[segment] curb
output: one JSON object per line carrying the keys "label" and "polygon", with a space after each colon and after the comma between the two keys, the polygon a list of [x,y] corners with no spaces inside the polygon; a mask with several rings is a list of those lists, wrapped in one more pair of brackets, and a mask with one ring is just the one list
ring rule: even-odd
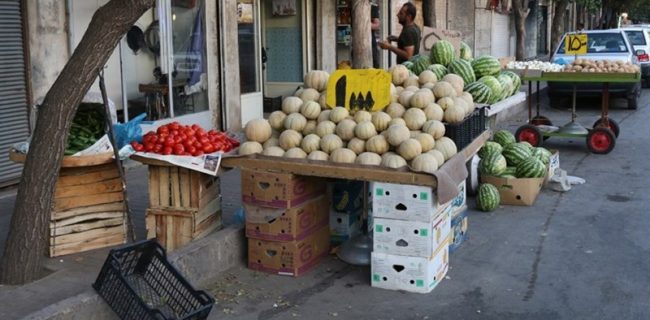
{"label": "curb", "polygon": [[[171,253],[167,258],[195,288],[202,288],[211,284],[210,280],[215,278],[220,273],[233,267],[245,265],[246,245],[243,226],[230,226],[196,241]],[[98,294],[94,290],[90,289],[82,293],[48,306],[25,317],[22,319],[47,320],[63,320],[80,319],[109,320],[117,319],[116,315]]]}

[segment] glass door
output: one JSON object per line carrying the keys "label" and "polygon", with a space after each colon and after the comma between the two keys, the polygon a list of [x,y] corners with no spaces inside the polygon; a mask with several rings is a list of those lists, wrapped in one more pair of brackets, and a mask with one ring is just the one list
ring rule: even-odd
{"label": "glass door", "polygon": [[237,0],[238,26],[239,57],[240,77],[241,99],[241,115],[242,125],[244,125],[250,120],[263,117],[263,97],[261,77],[261,57],[259,11],[259,0]]}

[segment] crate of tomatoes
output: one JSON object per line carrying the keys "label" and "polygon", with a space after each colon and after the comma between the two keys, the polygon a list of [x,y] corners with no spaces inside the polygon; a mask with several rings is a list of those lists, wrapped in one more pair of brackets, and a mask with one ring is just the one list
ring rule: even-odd
{"label": "crate of tomatoes", "polygon": [[132,141],[131,145],[136,152],[148,152],[163,155],[190,156],[198,157],[207,154],[218,152],[228,153],[239,146],[239,141],[226,133],[212,129],[207,131],[196,124],[188,125],[184,125],[177,122],[173,122],[158,127],[156,131],[148,131],[142,138],[142,142]]}

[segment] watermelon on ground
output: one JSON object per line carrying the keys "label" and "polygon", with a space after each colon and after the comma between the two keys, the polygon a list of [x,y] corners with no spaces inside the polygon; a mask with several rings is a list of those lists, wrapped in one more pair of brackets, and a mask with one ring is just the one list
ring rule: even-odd
{"label": "watermelon on ground", "polygon": [[492,140],[498,143],[503,147],[505,147],[509,145],[517,142],[514,136],[510,131],[506,130],[500,130],[496,132],[495,132]]}
{"label": "watermelon on ground", "polygon": [[494,185],[487,183],[479,185],[477,193],[476,201],[478,209],[485,212],[489,212],[494,210],[499,207],[500,201],[500,195],[498,189]]}

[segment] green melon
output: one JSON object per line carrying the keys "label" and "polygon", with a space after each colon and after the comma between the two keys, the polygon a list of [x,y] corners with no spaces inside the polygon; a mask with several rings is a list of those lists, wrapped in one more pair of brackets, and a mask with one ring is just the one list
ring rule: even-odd
{"label": "green melon", "polygon": [[464,81],[464,83],[471,83],[476,81],[476,77],[472,68],[470,62],[462,59],[455,59],[449,64],[448,68],[449,72],[457,75],[461,77]]}
{"label": "green melon", "polygon": [[502,155],[506,158],[508,165],[517,166],[522,162],[528,158],[530,158],[532,153],[529,147],[522,144],[514,143],[504,147]]}
{"label": "green melon", "polygon": [[509,145],[517,142],[515,137],[514,136],[510,131],[506,130],[500,130],[496,132],[495,132],[492,140],[498,143],[503,147],[505,147]]}
{"label": "green melon", "polygon": [[500,176],[500,177],[509,178],[515,178],[516,176],[516,167],[512,166],[508,166],[502,173]]}
{"label": "green melon", "polygon": [[430,64],[429,57],[425,55],[420,55],[420,54],[413,56],[409,61],[414,62],[412,67],[411,70],[414,74],[418,75],[423,71],[427,69],[427,68]]}
{"label": "green melon", "polygon": [[537,147],[532,150],[532,156],[537,158],[542,161],[547,166],[550,162],[550,158],[552,155],[550,151],[545,148],[541,147]]}
{"label": "green melon", "polygon": [[454,50],[453,45],[448,41],[444,40],[440,40],[435,43],[431,49],[430,54],[430,59],[431,63],[436,64],[440,64],[446,66],[451,62],[454,56]]}
{"label": "green melon", "polygon": [[448,72],[448,68],[440,64],[432,64],[427,67],[427,70],[429,70],[436,74],[437,79],[442,79]]}
{"label": "green melon", "polygon": [[513,83],[513,90],[511,94],[512,95],[518,92],[519,92],[521,85],[521,78],[515,73],[511,71],[502,71],[501,74],[508,75],[506,76],[510,77]]}
{"label": "green melon", "polygon": [[503,149],[503,147],[499,144],[493,141],[487,141],[485,144],[478,152],[479,157],[484,158],[489,154],[492,153],[501,153]]}
{"label": "green melon", "polygon": [[492,92],[490,88],[486,84],[477,81],[469,84],[465,86],[464,91],[468,92],[473,97],[473,101],[477,103],[487,103],[491,100]]}
{"label": "green melon", "polygon": [[412,72],[412,70],[414,67],[414,62],[410,60],[408,61],[406,61],[401,64],[404,65],[408,70]]}
{"label": "green melon", "polygon": [[501,68],[501,64],[494,56],[484,55],[472,61],[472,66],[474,70],[476,77],[480,78],[484,76],[492,76],[496,75],[500,72]]}
{"label": "green melon", "polygon": [[545,176],[547,172],[546,167],[543,162],[535,157],[529,157],[519,163],[516,167],[516,171],[515,175],[519,178],[540,178]]}
{"label": "green melon", "polygon": [[477,81],[483,83],[488,86],[491,90],[491,97],[489,101],[490,104],[497,102],[500,98],[502,94],[503,89],[499,80],[493,76],[483,76]]}
{"label": "green melon", "polygon": [[504,99],[512,95],[514,87],[512,80],[509,76],[502,74],[500,74],[496,77],[499,82],[502,88],[501,97],[500,95],[499,101]]}
{"label": "green melon", "polygon": [[472,54],[472,50],[465,42],[461,41],[460,43],[459,56],[462,59],[467,61],[471,61],[473,58]]}
{"label": "green melon", "polygon": [[494,176],[498,176],[503,173],[507,166],[507,162],[506,158],[499,153],[489,153],[486,157],[481,159],[479,162],[479,170],[481,174],[489,175]]}
{"label": "green melon", "polygon": [[489,212],[494,210],[499,207],[500,201],[500,195],[498,189],[494,185],[487,183],[479,185],[477,193],[476,201],[478,209],[485,212]]}

